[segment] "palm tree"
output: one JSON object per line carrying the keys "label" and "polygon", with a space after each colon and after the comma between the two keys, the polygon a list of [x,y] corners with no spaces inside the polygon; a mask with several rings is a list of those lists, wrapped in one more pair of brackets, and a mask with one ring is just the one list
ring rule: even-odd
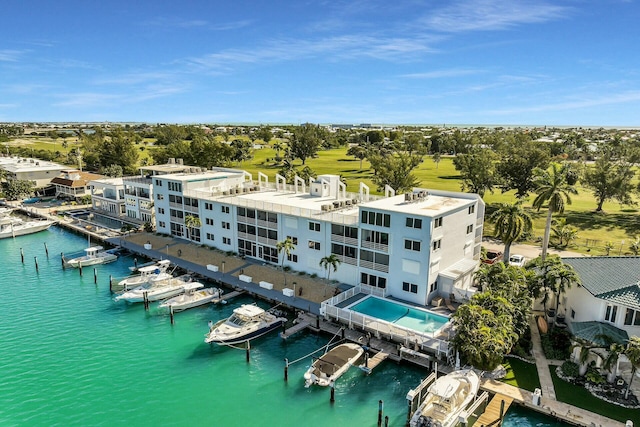
{"label": "palm tree", "polygon": [[196,216],[192,215],[187,215],[185,218],[185,225],[187,228],[187,240],[190,240],[190,235],[194,234],[192,232],[194,228],[200,228],[202,225],[200,218]]}
{"label": "palm tree", "polygon": [[287,236],[286,240],[281,241],[276,244],[276,248],[279,254],[281,254],[281,267],[283,272],[284,282],[286,288],[286,275],[284,271],[284,264],[285,256],[288,258],[293,250],[295,250],[295,246],[291,237]]}
{"label": "palm tree", "polygon": [[609,348],[607,356],[604,359],[603,368],[608,371],[607,380],[610,384],[614,382],[617,375],[617,369],[619,357],[623,353],[625,349],[624,345],[616,343],[612,343]]}
{"label": "palm tree", "polygon": [[636,236],[634,241],[630,244],[629,248],[634,255],[637,256],[640,254],[640,236]]}
{"label": "palm tree", "polygon": [[573,186],[567,182],[567,169],[557,164],[553,163],[550,170],[536,169],[534,179],[537,195],[533,202],[533,207],[539,211],[546,202],[548,207],[548,211],[545,230],[542,247],[542,256],[543,260],[547,254],[553,212],[563,213],[565,207],[565,203],[569,205],[572,203],[570,195],[578,193]]}
{"label": "palm tree", "polygon": [[566,218],[561,218],[563,219],[554,220],[554,225],[551,230],[554,236],[558,241],[557,243],[558,247],[566,247],[574,240],[578,237],[578,229],[575,227],[566,224]]}
{"label": "palm tree", "polygon": [[579,365],[579,375],[584,376],[588,368],[588,359],[592,349],[598,347],[592,343],[592,342],[582,338],[574,337],[575,343],[572,347],[572,350],[579,348],[580,350],[577,356],[577,362]]}
{"label": "palm tree", "polygon": [[[336,273],[338,266],[341,262],[336,254],[331,253],[330,255],[324,257],[320,260],[319,265],[324,268],[327,273],[327,284],[330,278],[331,268]],[[327,285],[325,285],[324,295],[326,296]]]}
{"label": "palm tree", "polygon": [[635,376],[637,370],[640,366],[640,337],[634,336],[630,338],[624,351],[625,356],[628,358],[632,366],[631,378],[625,392],[625,399],[627,399],[632,382]]}
{"label": "palm tree", "polygon": [[533,225],[532,219],[529,213],[522,208],[522,203],[518,201],[512,204],[504,203],[498,203],[498,209],[489,216],[489,220],[495,224],[494,232],[495,236],[501,240],[505,244],[504,255],[504,259],[509,261],[510,251],[510,246],[524,234],[531,230]]}

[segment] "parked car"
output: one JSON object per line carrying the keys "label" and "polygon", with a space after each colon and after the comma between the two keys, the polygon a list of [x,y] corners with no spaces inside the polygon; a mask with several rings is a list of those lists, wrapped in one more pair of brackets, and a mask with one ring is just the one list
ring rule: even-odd
{"label": "parked car", "polygon": [[508,265],[515,265],[513,266],[523,267],[526,261],[526,258],[522,255],[516,254],[512,254],[514,255],[510,255],[508,263],[510,264]]}
{"label": "parked car", "polygon": [[488,264],[492,264],[503,261],[503,254],[501,251],[491,250],[487,250],[486,252],[486,256],[482,261],[482,263]]}

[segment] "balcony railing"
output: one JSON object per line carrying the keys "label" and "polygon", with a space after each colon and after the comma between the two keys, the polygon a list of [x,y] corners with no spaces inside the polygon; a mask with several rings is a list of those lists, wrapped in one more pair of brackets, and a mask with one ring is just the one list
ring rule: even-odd
{"label": "balcony railing", "polygon": [[388,273],[389,269],[389,266],[387,265],[375,263],[370,261],[360,260],[360,267],[366,268],[377,271]]}
{"label": "balcony railing", "polygon": [[363,248],[365,248],[383,252],[388,253],[388,245],[386,244],[379,243],[367,241],[363,241],[361,244]]}
{"label": "balcony railing", "polygon": [[341,243],[356,247],[358,246],[358,239],[344,236],[335,234],[331,234],[331,240],[332,242]]}

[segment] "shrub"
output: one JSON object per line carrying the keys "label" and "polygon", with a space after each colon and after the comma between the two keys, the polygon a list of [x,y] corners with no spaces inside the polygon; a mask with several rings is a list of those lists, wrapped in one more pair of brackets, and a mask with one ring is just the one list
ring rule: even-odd
{"label": "shrub", "polygon": [[597,368],[593,367],[590,366],[587,371],[586,376],[586,381],[595,384],[601,384],[605,383],[605,379],[600,373]]}
{"label": "shrub", "polygon": [[579,376],[579,366],[577,363],[570,361],[566,361],[561,365],[561,370],[564,376],[569,377],[575,378],[575,377]]}
{"label": "shrub", "polygon": [[563,329],[556,328],[552,328],[549,333],[541,336],[541,341],[544,353],[548,359],[565,360],[570,356],[571,347],[570,336],[569,332]]}

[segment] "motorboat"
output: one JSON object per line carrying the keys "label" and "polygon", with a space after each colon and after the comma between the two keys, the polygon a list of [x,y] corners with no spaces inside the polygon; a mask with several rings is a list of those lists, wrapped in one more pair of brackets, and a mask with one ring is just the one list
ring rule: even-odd
{"label": "motorboat", "polygon": [[230,345],[242,343],[252,339],[257,338],[281,327],[287,320],[286,318],[265,310],[253,304],[245,304],[233,310],[233,315],[214,324],[210,323],[210,330],[205,336],[205,343],[214,343],[222,345]]}
{"label": "motorboat", "polygon": [[146,283],[133,289],[126,291],[115,297],[115,301],[126,301],[130,303],[135,303],[144,302],[145,298],[149,302],[159,301],[182,294],[185,290],[185,286],[192,281],[191,276],[187,275],[181,276],[164,281],[153,283]]}
{"label": "motorboat", "polygon": [[118,256],[109,250],[105,250],[102,246],[92,246],[84,249],[85,255],[70,259],[65,261],[65,266],[76,268],[109,263],[117,260]]}
{"label": "motorboat", "polygon": [[452,372],[435,380],[427,389],[427,395],[414,414],[410,421],[410,427],[451,427],[456,426],[462,421],[466,422],[467,414],[465,410],[472,403],[479,389],[480,378],[473,370],[465,369]]}
{"label": "motorboat", "polygon": [[165,308],[172,308],[174,312],[177,312],[207,304],[219,300],[219,299],[223,292],[220,288],[205,288],[204,285],[198,282],[192,282],[185,285],[183,294],[173,297],[162,302],[158,307]]}
{"label": "motorboat", "polygon": [[26,221],[14,216],[8,215],[0,218],[0,238],[4,238],[15,237],[34,233],[46,230],[52,225],[54,224],[54,221],[46,220],[30,220]]}
{"label": "motorboat", "polygon": [[167,272],[170,265],[170,260],[162,260],[147,266],[138,268],[138,275],[130,276],[120,281],[117,286],[124,290],[130,290],[136,287],[141,286],[147,283],[154,284],[164,281],[167,281],[173,277],[171,273]]}
{"label": "motorboat", "polygon": [[364,350],[360,345],[353,343],[345,343],[336,346],[323,354],[320,358],[316,359],[304,374],[305,384],[307,388],[314,384],[321,386],[328,386],[332,384],[363,356]]}

